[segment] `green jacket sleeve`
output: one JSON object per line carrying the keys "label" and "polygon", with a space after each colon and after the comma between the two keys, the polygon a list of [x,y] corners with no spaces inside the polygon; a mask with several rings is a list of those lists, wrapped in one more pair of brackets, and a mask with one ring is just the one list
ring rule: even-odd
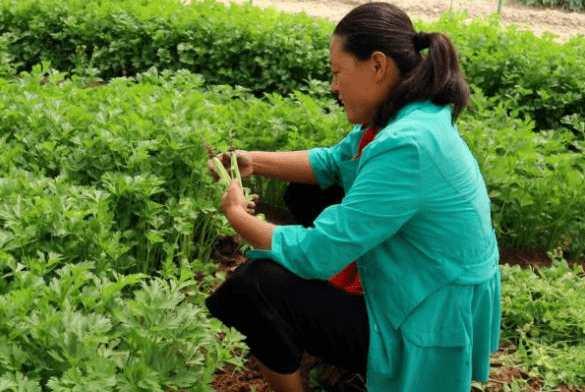
{"label": "green jacket sleeve", "polygon": [[363,132],[360,126],[356,126],[352,130],[344,139],[334,146],[329,148],[313,148],[308,151],[310,162],[320,188],[325,189],[334,184],[344,185],[342,177],[347,177],[347,170],[342,174],[343,166],[343,162],[350,161],[352,157],[356,154],[359,142]]}
{"label": "green jacket sleeve", "polygon": [[[414,140],[397,136],[391,133],[372,143],[365,149],[358,165],[355,180],[341,203],[327,208],[316,219],[312,228],[305,228],[298,225],[277,227],[273,234],[271,251],[251,251],[248,255],[252,258],[271,258],[305,279],[327,279],[339,272],[346,266],[393,235],[416,213],[418,206],[418,193],[420,189],[419,158],[419,150]],[[343,161],[337,162],[340,171],[344,171],[344,165],[352,165],[356,161]]]}

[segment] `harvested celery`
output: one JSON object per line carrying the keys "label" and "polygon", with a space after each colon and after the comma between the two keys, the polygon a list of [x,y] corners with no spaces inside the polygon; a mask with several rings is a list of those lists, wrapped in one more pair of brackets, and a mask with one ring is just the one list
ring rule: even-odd
{"label": "harvested celery", "polygon": [[231,183],[234,178],[238,180],[238,185],[242,188],[246,202],[252,202],[252,196],[249,188],[243,186],[241,175],[237,161],[237,157],[234,152],[230,152],[231,165],[230,172],[225,168],[218,157],[211,158],[215,167],[217,174],[218,174],[220,183],[227,189],[230,187]]}
{"label": "harvested celery", "polygon": [[231,184],[232,180],[231,176],[229,174],[221,162],[218,157],[213,157],[212,160],[219,178],[220,183],[227,189],[228,189]]}

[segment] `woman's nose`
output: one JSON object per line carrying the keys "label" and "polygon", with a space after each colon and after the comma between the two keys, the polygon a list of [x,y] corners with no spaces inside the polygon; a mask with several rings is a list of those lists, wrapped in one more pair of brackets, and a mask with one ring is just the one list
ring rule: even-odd
{"label": "woman's nose", "polygon": [[333,90],[333,87],[332,89],[332,95],[337,102],[337,103],[339,106],[343,106],[342,102],[339,98],[339,96],[338,92]]}
{"label": "woman's nose", "polygon": [[331,86],[330,88],[331,92],[335,94],[336,95],[338,94],[338,90],[337,83],[334,81],[331,82]]}

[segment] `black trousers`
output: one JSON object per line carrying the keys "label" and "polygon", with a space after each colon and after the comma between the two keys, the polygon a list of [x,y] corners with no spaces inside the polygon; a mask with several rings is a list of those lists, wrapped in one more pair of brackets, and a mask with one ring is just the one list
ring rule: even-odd
{"label": "black trousers", "polygon": [[[302,279],[270,259],[249,260],[238,268],[206,301],[210,313],[229,327],[233,327],[246,336],[246,342],[254,356],[273,371],[284,374],[292,373],[299,369],[304,351],[318,357],[328,363],[350,371],[365,374],[369,342],[369,326],[364,296],[348,293],[335,287],[326,281]],[[285,201],[299,222],[309,225],[322,209],[334,202],[339,202],[343,194],[339,189],[325,192],[314,186],[291,184],[285,195]]]}

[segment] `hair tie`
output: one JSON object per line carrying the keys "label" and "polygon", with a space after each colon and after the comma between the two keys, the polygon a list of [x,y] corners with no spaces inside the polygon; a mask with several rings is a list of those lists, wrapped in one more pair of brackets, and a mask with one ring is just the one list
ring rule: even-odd
{"label": "hair tie", "polygon": [[430,44],[430,35],[421,30],[421,31],[414,35],[413,39],[414,47],[415,51],[419,52],[424,49],[429,48]]}

